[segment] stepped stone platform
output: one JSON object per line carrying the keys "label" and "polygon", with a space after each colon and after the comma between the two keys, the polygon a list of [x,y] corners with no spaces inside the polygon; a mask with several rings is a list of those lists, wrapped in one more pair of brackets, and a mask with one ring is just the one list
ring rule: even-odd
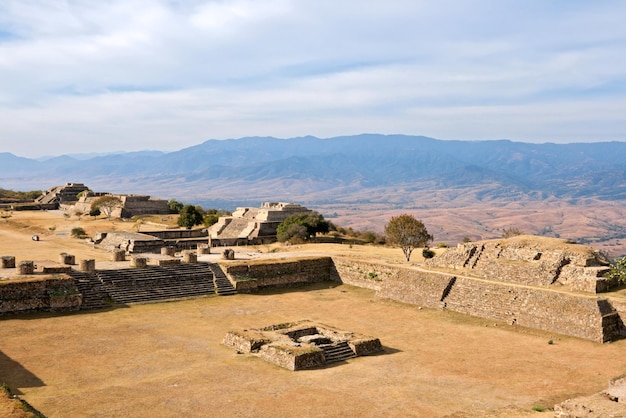
{"label": "stepped stone platform", "polygon": [[83,297],[83,303],[80,309],[99,309],[108,307],[112,304],[125,304],[157,302],[203,296],[232,294],[236,293],[235,289],[215,277],[213,271],[221,271],[218,266],[208,263],[201,263],[152,266],[147,266],[143,268],[127,268],[121,269],[99,270],[92,272],[81,272],[73,271],[69,273]]}
{"label": "stepped stone platform", "polygon": [[290,370],[298,370],[319,367],[332,363],[342,362],[352,358],[382,352],[383,348],[378,338],[363,335],[348,331],[342,331],[326,325],[318,324],[308,320],[267,326],[263,328],[228,332],[224,338],[223,344],[236,349],[238,353],[247,353],[259,356],[267,361]]}

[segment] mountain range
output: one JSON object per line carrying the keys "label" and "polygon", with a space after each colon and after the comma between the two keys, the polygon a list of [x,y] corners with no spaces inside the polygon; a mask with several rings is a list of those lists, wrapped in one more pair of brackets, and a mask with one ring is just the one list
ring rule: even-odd
{"label": "mountain range", "polygon": [[79,158],[66,155],[37,160],[19,157],[8,153],[0,153],[0,187],[18,190],[43,189],[69,182],[83,182],[95,191],[148,194],[167,199],[171,198],[208,207],[231,209],[239,205],[257,205],[264,201],[291,201],[329,211],[348,207],[387,210],[450,208],[466,208],[470,205],[486,205],[494,207],[523,202],[565,202],[569,205],[593,201],[618,204],[626,200],[626,142],[555,144],[535,144],[501,140],[479,141],[441,140],[421,136],[363,134],[322,139],[310,136],[286,139],[255,137],[227,140],[211,140],[173,152],[152,151],[120,153]]}

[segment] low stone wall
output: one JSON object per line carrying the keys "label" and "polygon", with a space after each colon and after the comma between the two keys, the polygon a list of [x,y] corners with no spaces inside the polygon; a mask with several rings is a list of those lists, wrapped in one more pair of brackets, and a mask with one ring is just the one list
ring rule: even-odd
{"label": "low stone wall", "polygon": [[294,371],[317,367],[324,365],[325,361],[324,353],[321,349],[313,347],[285,347],[273,345],[264,345],[259,352],[261,358],[267,361],[275,364],[281,367]]}
{"label": "low stone wall", "polygon": [[385,280],[397,275],[397,269],[380,264],[351,260],[352,259],[333,258],[334,270],[337,279],[344,283],[359,287],[375,290],[379,290]]}
{"label": "low stone wall", "polygon": [[11,313],[15,313],[27,311],[59,311],[78,310],[82,302],[82,297],[71,278],[48,278],[50,279],[27,280],[0,282],[0,314]]}
{"label": "low stone wall", "polygon": [[606,342],[617,338],[625,331],[619,314],[626,314],[625,310],[615,309],[607,299],[600,299],[592,295],[582,295],[558,292],[546,289],[516,285],[400,266],[381,266],[374,263],[361,262],[355,263],[349,260],[334,258],[334,264],[340,279],[346,283],[358,286],[362,283],[367,283],[365,287],[372,288],[366,278],[373,272],[383,278],[377,286],[377,296],[405,303],[432,308],[446,309],[470,315],[581,338],[599,342]]}
{"label": "low stone wall", "polygon": [[600,342],[605,342],[615,338],[615,335],[605,335],[603,320],[603,315],[599,306],[600,300],[593,297],[587,297],[534,288],[504,285],[497,283],[466,278],[457,277],[447,296],[443,300],[446,308],[454,311],[484,318],[492,319],[523,326],[577,337]]}
{"label": "low stone wall", "polygon": [[238,292],[252,291],[263,288],[276,287],[288,287],[295,286],[327,280],[331,277],[332,258],[328,257],[317,257],[293,261],[279,260],[271,263],[265,262],[248,262],[244,264],[227,264],[223,265],[226,273],[232,279]]}

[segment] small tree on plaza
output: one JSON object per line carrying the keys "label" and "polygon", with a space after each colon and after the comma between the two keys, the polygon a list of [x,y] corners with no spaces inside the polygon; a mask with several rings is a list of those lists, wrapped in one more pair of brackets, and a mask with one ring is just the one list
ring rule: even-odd
{"label": "small tree on plaza", "polygon": [[90,214],[96,208],[100,209],[101,213],[105,215],[108,220],[112,214],[115,209],[121,207],[122,203],[121,199],[115,196],[111,195],[107,195],[99,198],[94,201],[91,205],[91,209]]}
{"label": "small tree on plaza", "polygon": [[429,234],[426,228],[422,222],[411,215],[405,214],[391,218],[384,230],[386,238],[386,242],[390,244],[401,248],[407,261],[410,261],[411,252],[416,248],[426,246],[428,242],[432,240],[433,236]]}

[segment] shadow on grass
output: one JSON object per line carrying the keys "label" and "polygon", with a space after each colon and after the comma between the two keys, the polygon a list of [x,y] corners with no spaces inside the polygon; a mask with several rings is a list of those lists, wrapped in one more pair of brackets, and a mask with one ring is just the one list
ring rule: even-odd
{"label": "shadow on grass", "polygon": [[0,371],[2,372],[0,376],[0,384],[6,384],[14,394],[19,395],[23,394],[16,388],[37,387],[45,386],[45,383],[18,362],[9,357],[0,350]]}

